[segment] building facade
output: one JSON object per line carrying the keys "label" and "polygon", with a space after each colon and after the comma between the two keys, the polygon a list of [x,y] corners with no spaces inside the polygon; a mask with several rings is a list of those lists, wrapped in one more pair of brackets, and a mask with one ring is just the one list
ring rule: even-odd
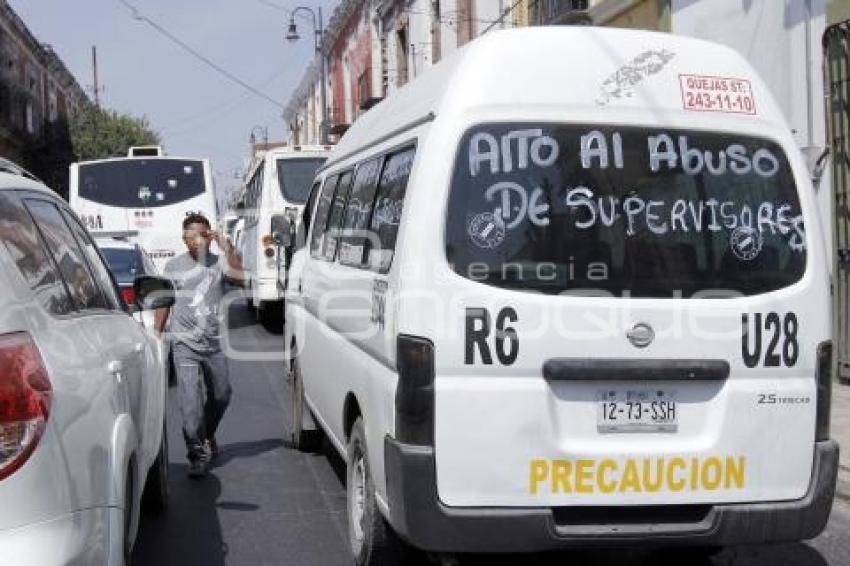
{"label": "building facade", "polygon": [[28,168],[61,193],[67,184],[67,170],[62,176],[49,166],[52,159],[66,159],[71,150],[68,128],[69,119],[88,98],[71,73],[50,46],[39,42],[5,0],[0,0],[0,156],[10,159]]}

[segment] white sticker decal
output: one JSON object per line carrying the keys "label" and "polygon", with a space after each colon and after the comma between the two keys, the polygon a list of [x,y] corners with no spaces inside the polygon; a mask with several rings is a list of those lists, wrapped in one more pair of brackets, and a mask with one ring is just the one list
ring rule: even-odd
{"label": "white sticker decal", "polygon": [[505,237],[505,226],[503,221],[495,214],[491,212],[483,212],[474,216],[469,223],[468,228],[468,233],[474,244],[483,249],[494,249],[501,245]]}
{"label": "white sticker decal", "polygon": [[763,244],[762,236],[758,230],[747,226],[740,226],[732,231],[730,238],[730,246],[733,253],[739,260],[746,261],[750,261],[756,258],[762,250]]}
{"label": "white sticker decal", "polygon": [[684,110],[749,114],[756,115],[756,106],[751,84],[748,80],[735,78],[694,75],[679,75],[683,106]]}

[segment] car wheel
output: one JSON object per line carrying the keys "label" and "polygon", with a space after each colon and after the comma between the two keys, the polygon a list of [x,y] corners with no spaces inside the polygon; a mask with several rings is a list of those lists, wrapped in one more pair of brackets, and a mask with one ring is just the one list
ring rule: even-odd
{"label": "car wheel", "polygon": [[348,446],[347,483],[347,513],[350,548],[357,566],[386,566],[403,564],[408,549],[381,514],[378,508],[371,473],[371,466],[366,448],[365,431],[362,419],[358,417],[353,426]]}
{"label": "car wheel", "polygon": [[157,456],[148,473],[142,498],[142,502],[143,508],[147,511],[161,512],[168,507],[169,492],[168,483],[168,467],[169,465],[167,431],[164,421],[163,426],[162,438]]}
{"label": "car wheel", "polygon": [[316,449],[322,440],[322,430],[317,426],[311,429],[305,428],[305,419],[309,422],[311,418],[310,411],[305,402],[304,394],[303,377],[297,357],[292,364],[290,380],[290,440],[292,447],[303,451]]}

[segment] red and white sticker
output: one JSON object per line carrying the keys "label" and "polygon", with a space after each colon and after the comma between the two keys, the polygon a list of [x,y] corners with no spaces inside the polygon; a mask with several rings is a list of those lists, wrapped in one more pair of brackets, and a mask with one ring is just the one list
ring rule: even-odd
{"label": "red and white sticker", "polygon": [[748,80],[735,78],[698,75],[679,75],[684,110],[735,113],[756,115],[756,106],[751,84]]}

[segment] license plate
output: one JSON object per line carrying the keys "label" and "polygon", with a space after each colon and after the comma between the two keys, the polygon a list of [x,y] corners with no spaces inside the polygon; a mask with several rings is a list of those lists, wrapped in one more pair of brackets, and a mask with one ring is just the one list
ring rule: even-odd
{"label": "license plate", "polygon": [[678,427],[678,408],[675,391],[656,389],[624,389],[616,390],[610,389],[597,391],[597,430],[601,433],[615,433],[676,432]]}

